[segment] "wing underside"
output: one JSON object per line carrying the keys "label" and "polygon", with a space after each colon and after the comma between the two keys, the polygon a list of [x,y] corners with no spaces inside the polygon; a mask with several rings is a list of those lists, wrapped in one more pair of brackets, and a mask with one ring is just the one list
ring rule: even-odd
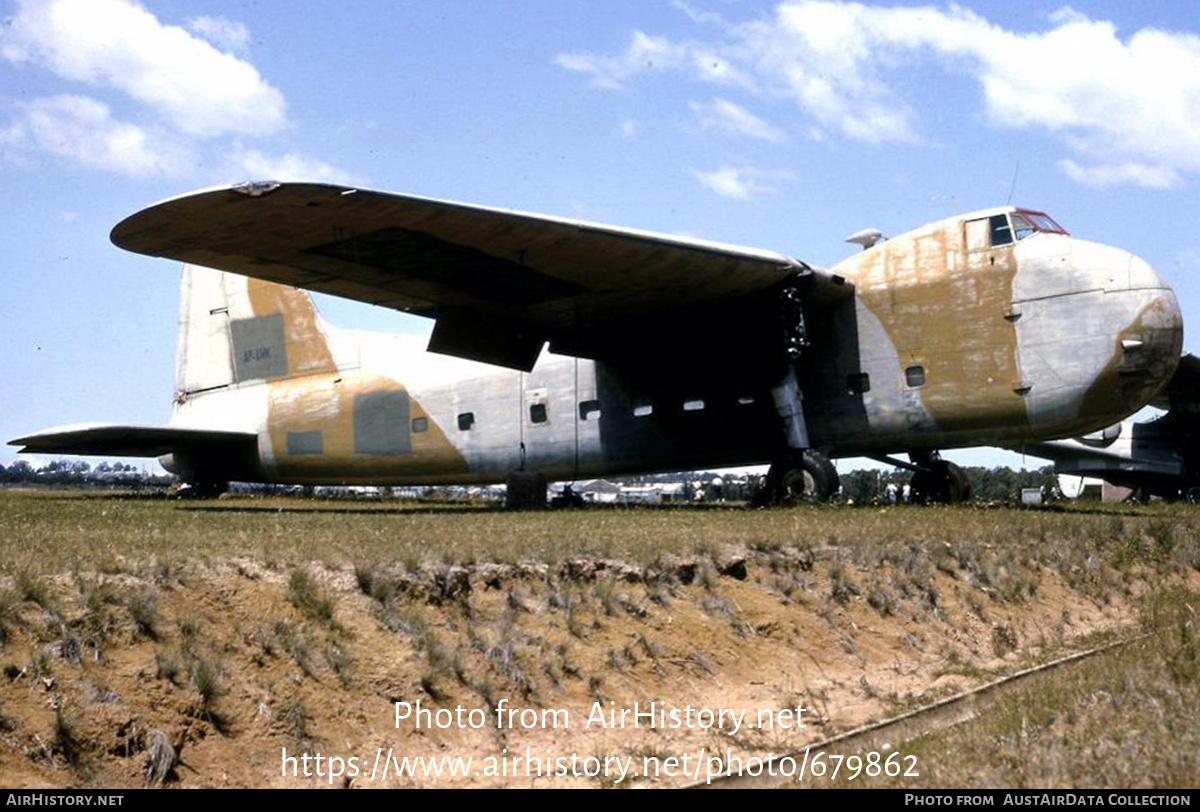
{"label": "wing underside", "polygon": [[431,350],[528,370],[547,340],[558,351],[596,357],[631,329],[684,321],[699,314],[726,311],[731,303],[768,291],[790,277],[805,276],[817,296],[851,289],[843,280],[774,252],[544,216],[331,185],[291,183],[247,185],[198,192],[154,205],[122,221],[112,232],[113,243],[130,251],[169,258],[436,318]]}

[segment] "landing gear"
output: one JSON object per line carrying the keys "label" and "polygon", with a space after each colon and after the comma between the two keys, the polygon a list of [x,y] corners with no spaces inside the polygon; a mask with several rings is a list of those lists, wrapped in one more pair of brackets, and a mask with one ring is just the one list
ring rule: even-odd
{"label": "landing gear", "polygon": [[804,349],[809,346],[801,293],[797,287],[789,286],[782,289],[780,298],[784,376],[772,390],[772,396],[786,441],[786,449],[771,466],[756,504],[790,504],[826,501],[839,491],[838,472],[827,456],[811,447],[803,405],[803,394],[797,373],[797,367]]}
{"label": "landing gear", "polygon": [[229,482],[204,481],[184,482],[174,494],[180,498],[201,499],[214,499],[227,492],[229,487]]}
{"label": "landing gear", "polygon": [[919,504],[952,504],[965,502],[970,499],[971,491],[970,481],[963,469],[955,463],[941,459],[936,451],[918,455],[911,455],[913,463],[918,467],[913,474],[910,485],[912,500]]}
{"label": "landing gear", "polygon": [[767,492],[770,503],[792,505],[807,502],[825,502],[838,493],[840,485],[836,468],[826,455],[812,449],[789,453],[772,465],[767,476]]}

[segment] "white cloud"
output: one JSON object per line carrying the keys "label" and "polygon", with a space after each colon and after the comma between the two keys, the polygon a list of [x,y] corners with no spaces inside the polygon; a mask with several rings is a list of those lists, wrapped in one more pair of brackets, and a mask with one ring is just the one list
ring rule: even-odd
{"label": "white cloud", "polygon": [[635,29],[624,52],[609,56],[590,53],[559,53],[555,61],[560,67],[590,75],[595,86],[608,89],[621,88],[626,81],[643,72],[690,69],[697,78],[707,82],[753,88],[753,80],[717,50],[693,42],[673,43],[667,38],[651,36]]}
{"label": "white cloud", "polygon": [[1161,166],[1151,166],[1134,162],[1128,162],[1117,164],[1102,164],[1084,167],[1069,158],[1059,162],[1060,167],[1068,177],[1082,184],[1098,188],[1105,188],[1117,185],[1129,184],[1156,189],[1166,189],[1178,187],[1181,182],[1179,174],[1174,170]]}
{"label": "white cloud", "polygon": [[747,200],[760,195],[779,191],[772,183],[793,178],[790,173],[783,171],[766,171],[747,166],[736,166],[726,165],[711,171],[694,171],[693,175],[705,186],[719,195],[740,200]]}
{"label": "white cloud", "polygon": [[775,143],[785,140],[787,136],[783,131],[751,113],[744,108],[726,99],[717,97],[708,102],[691,102],[689,106],[697,115],[702,129],[714,129],[724,133],[739,135]]}
{"label": "white cloud", "polygon": [[719,14],[714,12],[699,10],[685,0],[672,0],[671,5],[685,14],[694,22],[704,24],[713,24],[722,26],[726,25],[724,18]]}
{"label": "white cloud", "polygon": [[187,149],[162,132],[152,131],[115,119],[107,105],[86,96],[59,95],[19,104],[16,120],[0,135],[0,143],[17,150],[34,149],[67,159],[84,166],[112,171],[136,177],[186,175],[192,170],[193,158]]}
{"label": "white cloud", "polygon": [[180,131],[203,138],[222,134],[261,135],[279,130],[286,122],[283,94],[266,82],[252,65],[175,26],[163,25],[156,17],[131,0],[51,0],[43,3],[20,0],[18,11],[6,27],[0,51],[11,62],[41,65],[66,79],[119,90],[163,115]]}
{"label": "white cloud", "polygon": [[7,128],[0,130],[0,145],[18,156],[36,150],[83,166],[138,178],[157,176],[185,178],[212,183],[221,183],[245,180],[298,180],[353,184],[361,181],[337,167],[294,151],[276,154],[239,146],[223,152],[220,159],[203,161],[196,146],[172,133],[159,129],[148,129],[116,119],[106,104],[85,96],[66,94],[18,104],[16,117]]}
{"label": "white cloud", "polygon": [[624,53],[613,56],[602,56],[590,53],[560,54],[556,57],[556,64],[567,69],[590,74],[594,85],[605,88],[617,88],[627,79],[641,71],[676,67],[683,62],[687,49],[683,46],[671,44],[665,37],[652,37],[636,29],[632,34],[630,43]]}
{"label": "white cloud", "polygon": [[236,53],[245,53],[248,49],[250,41],[249,31],[243,23],[226,19],[222,17],[203,16],[192,19],[189,23],[190,29],[227,52]]}
{"label": "white cloud", "polygon": [[266,82],[249,62],[235,55],[246,51],[250,36],[244,24],[218,17],[196,17],[188,23],[192,32],[163,23],[133,0],[19,0],[17,13],[0,32],[0,56],[25,69],[42,68],[69,82],[87,85],[89,94],[67,93],[15,104],[9,123],[0,126],[0,143],[16,161],[38,151],[85,167],[137,177],[165,176],[225,182],[255,178],[352,182],[350,174],[295,150],[269,151],[245,142],[287,130],[283,94]]}
{"label": "white cloud", "polygon": [[361,182],[353,176],[328,163],[293,152],[271,155],[255,149],[246,149],[233,152],[222,170],[226,177],[247,180],[303,181],[354,184]]}
{"label": "white cloud", "polygon": [[1041,130],[1058,137],[1067,149],[1094,166],[1062,165],[1071,178],[1094,185],[1130,183],[1163,189],[1178,184],[1183,173],[1200,172],[1200,36],[1145,27],[1122,37],[1114,24],[1065,7],[1049,15],[1044,31],[1012,31],[960,6],[885,7],[824,0],[789,0],[776,6],[770,16],[732,25],[678,3],[687,14],[718,30],[712,42],[674,41],[637,31],[623,55],[560,55],[559,65],[592,74],[594,83],[612,86],[627,83],[650,64],[639,58],[652,42],[658,66],[686,72],[693,80],[737,85],[765,99],[786,98],[798,105],[810,134],[846,137],[867,142],[921,141],[917,112],[895,88],[904,84],[892,80],[928,63],[977,81],[988,122],[997,127]]}

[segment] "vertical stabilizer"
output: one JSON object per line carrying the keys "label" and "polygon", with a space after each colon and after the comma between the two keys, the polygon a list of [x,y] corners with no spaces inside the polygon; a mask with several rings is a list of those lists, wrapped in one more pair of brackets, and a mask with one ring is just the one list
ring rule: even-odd
{"label": "vertical stabilizer", "polygon": [[194,396],[238,386],[333,371],[338,369],[310,295],[294,288],[192,265],[184,265],[181,278],[176,374],[176,400],[180,403]]}

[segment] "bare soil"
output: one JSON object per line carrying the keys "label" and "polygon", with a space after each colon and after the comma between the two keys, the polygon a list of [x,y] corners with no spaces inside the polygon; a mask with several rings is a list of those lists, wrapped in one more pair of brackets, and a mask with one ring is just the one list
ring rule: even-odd
{"label": "bare soil", "polygon": [[[441,557],[399,559],[367,544],[341,559],[204,553],[204,542],[190,539],[179,556],[138,555],[136,534],[102,556],[68,555],[61,550],[69,533],[57,526],[40,566],[19,557],[0,581],[0,782],[8,787],[614,786],[614,776],[540,776],[508,761],[505,775],[480,775],[488,756],[630,758],[639,774],[646,758],[777,754],[1135,628],[1144,597],[1171,585],[1198,590],[1194,537],[1182,519],[1135,515],[1098,522],[1095,543],[1022,533],[1006,544],[974,537],[960,513],[925,512],[926,522],[965,522],[962,541],[843,536],[806,544],[793,533],[764,533],[750,544],[708,540],[642,556]],[[585,724],[594,709],[631,709],[634,704],[747,711],[742,730],[633,728]],[[396,757],[471,756],[470,776],[369,775],[378,752]],[[417,729],[411,719],[396,724],[396,702],[419,702],[427,709],[481,709],[484,728]],[[360,774],[334,778],[283,775],[286,753],[358,758]],[[500,709],[566,709],[570,728],[507,727]],[[752,728],[760,712],[804,707],[802,730]],[[584,512],[565,519],[583,537],[597,515],[609,534],[643,519]],[[7,517],[29,551],[38,523],[9,498]],[[239,532],[253,536],[256,523],[276,534],[288,513],[243,516]],[[637,775],[618,785],[672,786],[687,778]],[[860,509],[857,514],[874,527],[877,511]]]}

